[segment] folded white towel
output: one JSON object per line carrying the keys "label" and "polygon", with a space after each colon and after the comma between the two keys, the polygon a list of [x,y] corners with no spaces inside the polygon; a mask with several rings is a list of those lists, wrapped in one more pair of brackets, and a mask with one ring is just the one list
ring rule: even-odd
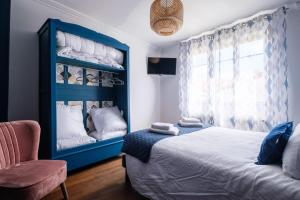
{"label": "folded white towel", "polygon": [[173,126],[174,128],[174,125],[169,123],[157,122],[153,123],[152,122],[151,128],[155,129],[166,130],[170,130]]}
{"label": "folded white towel", "polygon": [[180,120],[179,123],[180,126],[185,127],[203,127],[203,124],[201,122],[195,123],[184,122],[183,120]]}
{"label": "folded white towel", "polygon": [[163,134],[170,135],[174,135],[174,136],[179,134],[179,129],[177,127],[173,127],[169,130],[154,129],[152,128],[149,129],[151,132]]}
{"label": "folded white towel", "polygon": [[200,120],[196,118],[182,117],[181,121],[182,119],[182,122],[191,123],[200,123],[201,121]]}

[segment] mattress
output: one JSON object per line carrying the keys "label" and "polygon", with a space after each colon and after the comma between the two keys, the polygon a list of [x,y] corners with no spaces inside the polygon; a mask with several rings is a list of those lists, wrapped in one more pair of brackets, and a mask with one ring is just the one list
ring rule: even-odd
{"label": "mattress", "polygon": [[57,55],[65,57],[94,63],[99,64],[103,64],[108,65],[112,67],[120,69],[124,69],[123,65],[122,67],[124,57],[123,53],[119,50],[93,41],[88,39],[83,38],[72,34],[60,31],[57,31],[56,34],[57,51]]}
{"label": "mattress", "polygon": [[126,136],[127,130],[124,130],[109,132],[102,134],[98,134],[96,130],[91,132],[90,131],[89,136],[90,136],[100,141],[102,140],[106,140],[119,137],[123,137],[125,134]]}
{"label": "mattress", "polygon": [[206,129],[182,136],[166,138],[158,142],[153,146],[149,162],[144,163],[126,154],[126,164],[128,175],[133,187],[141,194],[151,199],[158,200],[170,199],[187,200],[241,200],[245,199],[258,200],[283,200],[287,199],[292,200],[300,200],[300,181],[290,178],[282,172],[281,166],[277,165],[258,165],[254,164],[258,155],[261,143],[266,134],[262,132],[256,132],[244,131],[214,127]]}
{"label": "mattress", "polygon": [[75,147],[92,143],[95,143],[97,140],[89,136],[76,136],[78,137],[74,137],[66,139],[58,139],[57,142],[57,151]]}

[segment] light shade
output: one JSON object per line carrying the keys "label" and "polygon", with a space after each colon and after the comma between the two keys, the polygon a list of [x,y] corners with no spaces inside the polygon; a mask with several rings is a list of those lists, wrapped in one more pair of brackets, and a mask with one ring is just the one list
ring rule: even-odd
{"label": "light shade", "polygon": [[158,34],[164,36],[168,36],[173,34],[177,32],[181,27],[183,23],[183,5],[181,1],[182,0],[154,0],[154,1],[151,6],[150,15],[150,21],[151,29]]}

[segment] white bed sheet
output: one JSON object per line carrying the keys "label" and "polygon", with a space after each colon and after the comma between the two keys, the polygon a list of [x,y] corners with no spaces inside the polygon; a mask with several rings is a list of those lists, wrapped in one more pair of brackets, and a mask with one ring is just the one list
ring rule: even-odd
{"label": "white bed sheet", "polygon": [[94,143],[97,141],[96,139],[86,135],[87,136],[78,136],[66,139],[58,139],[57,142],[57,150],[62,150],[70,148],[76,147],[87,144]]}
{"label": "white bed sheet", "polygon": [[127,171],[132,185],[138,192],[147,197],[154,200],[174,199],[179,200],[241,200],[245,199],[258,200],[300,200],[300,181],[290,178],[282,172],[281,166],[275,165],[258,165],[254,164],[260,148],[261,143],[266,134],[262,132],[256,132],[244,131],[222,128],[212,127],[196,132],[180,136],[171,137],[160,141],[153,146],[149,162],[143,163],[133,157],[126,155],[126,161]]}

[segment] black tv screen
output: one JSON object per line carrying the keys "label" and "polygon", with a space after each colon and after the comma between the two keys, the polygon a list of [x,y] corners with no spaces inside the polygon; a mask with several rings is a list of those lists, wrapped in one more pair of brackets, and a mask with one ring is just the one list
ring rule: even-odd
{"label": "black tv screen", "polygon": [[176,58],[166,58],[152,57],[148,57],[148,74],[153,74],[176,75]]}

